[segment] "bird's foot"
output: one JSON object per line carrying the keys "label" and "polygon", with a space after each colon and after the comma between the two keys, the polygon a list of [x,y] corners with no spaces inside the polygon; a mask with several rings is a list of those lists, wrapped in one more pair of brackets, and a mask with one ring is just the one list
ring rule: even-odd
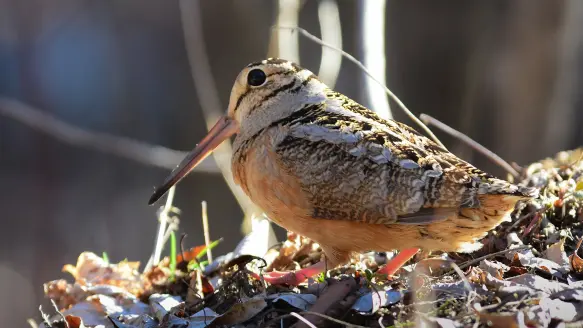
{"label": "bird's foot", "polygon": [[322,261],[315,264],[305,268],[299,270],[286,272],[278,271],[274,271],[263,274],[263,279],[267,282],[274,285],[284,285],[297,286],[305,281],[310,278],[325,271],[326,269],[325,263],[326,262]]}
{"label": "bird's foot", "polygon": [[402,266],[416,255],[419,249],[415,248],[405,249],[400,252],[383,267],[379,269],[376,273],[378,274],[385,275],[390,279]]}

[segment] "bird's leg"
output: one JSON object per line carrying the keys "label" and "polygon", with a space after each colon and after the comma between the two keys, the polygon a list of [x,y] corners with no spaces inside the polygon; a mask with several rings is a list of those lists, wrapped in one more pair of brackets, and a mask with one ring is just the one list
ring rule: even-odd
{"label": "bird's leg", "polygon": [[309,278],[326,271],[326,261],[322,259],[322,261],[304,268],[294,271],[285,272],[277,271],[268,272],[263,275],[265,281],[271,284],[279,285],[283,284],[292,286],[296,286],[307,280]]}
{"label": "bird's leg", "polygon": [[385,274],[390,277],[396,273],[405,263],[411,259],[418,253],[419,249],[417,248],[412,248],[410,249],[405,249],[400,252],[383,267],[379,269],[376,273],[381,274]]}
{"label": "bird's leg", "polygon": [[322,245],[320,244],[324,254],[323,258],[319,262],[296,271],[284,272],[269,272],[264,275],[265,281],[274,284],[285,284],[293,286],[296,286],[305,281],[309,278],[334,268],[341,264],[349,262],[350,258],[350,253],[333,247]]}

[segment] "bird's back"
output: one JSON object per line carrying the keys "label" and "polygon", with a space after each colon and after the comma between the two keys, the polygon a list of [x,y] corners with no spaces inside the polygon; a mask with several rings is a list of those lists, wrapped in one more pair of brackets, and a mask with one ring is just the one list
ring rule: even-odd
{"label": "bird's back", "polygon": [[[536,190],[517,186],[491,176],[457,157],[410,127],[392,120],[381,119],[378,115],[341,94],[327,88],[324,102],[307,104],[286,117],[276,121],[245,140],[236,141],[237,148],[232,161],[236,179],[250,196],[280,225],[328,245],[333,244],[349,250],[382,249],[413,247],[432,249],[468,251],[476,249],[475,241],[500,223],[512,210],[518,200],[536,196]],[[371,238],[380,242],[386,244],[370,245]],[[352,232],[346,239],[346,232]]]}

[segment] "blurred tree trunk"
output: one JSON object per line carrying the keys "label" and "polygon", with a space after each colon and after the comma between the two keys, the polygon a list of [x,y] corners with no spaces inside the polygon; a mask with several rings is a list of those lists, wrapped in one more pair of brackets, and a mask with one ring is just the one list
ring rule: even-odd
{"label": "blurred tree trunk", "polygon": [[[416,0],[404,2],[388,2],[388,38],[391,42],[388,64],[389,85],[416,114],[426,112],[469,135],[509,161],[518,161],[524,164],[568,146],[566,141],[558,142],[549,147],[542,147],[547,116],[554,110],[549,108],[557,76],[557,64],[560,54],[559,40],[563,29],[566,10],[565,1],[524,0],[512,1],[467,1],[435,2]],[[504,172],[482,157],[471,153],[468,148],[457,141],[439,134],[449,148],[479,166],[500,176],[505,176]],[[397,119],[406,119],[396,108],[393,112]],[[412,20],[424,23],[412,25]],[[537,142],[540,147],[532,147]]]}

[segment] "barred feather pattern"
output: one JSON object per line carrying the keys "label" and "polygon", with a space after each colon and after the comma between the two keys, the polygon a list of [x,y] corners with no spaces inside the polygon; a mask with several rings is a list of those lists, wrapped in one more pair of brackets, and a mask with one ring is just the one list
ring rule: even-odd
{"label": "barred feather pattern", "polygon": [[[459,158],[407,125],[391,120],[382,119],[377,114],[342,94],[328,88],[312,73],[292,63],[279,59],[270,59],[248,65],[254,67],[261,65],[271,73],[287,78],[283,88],[274,81],[269,82],[273,92],[263,91],[270,100],[260,105],[254,105],[247,115],[259,117],[274,117],[268,124],[260,126],[265,119],[254,120],[247,118],[243,123],[243,137],[238,136],[234,143],[233,168],[237,181],[246,189],[245,173],[247,158],[250,148],[261,149],[252,153],[269,162],[267,152],[275,152],[278,161],[262,168],[269,171],[271,165],[276,165],[297,180],[312,207],[312,218],[358,221],[381,224],[408,223],[432,223],[428,210],[447,209],[458,211],[464,208],[478,208],[483,195],[514,195],[517,199],[534,197],[537,193],[536,189],[516,186],[480,170]],[[302,91],[304,103],[298,103],[286,98],[292,89],[294,94]],[[263,163],[261,158],[252,163]],[[247,90],[236,103],[248,93]],[[272,172],[275,180],[277,172]]]}
{"label": "barred feather pattern", "polygon": [[327,101],[305,106],[286,118],[275,122],[247,140],[237,151],[236,157],[239,163],[243,162],[245,149],[253,144],[253,140],[267,134],[279,136],[273,145],[283,167],[298,179],[313,208],[313,218],[340,219],[380,224],[398,223],[400,216],[416,213],[427,208],[475,208],[480,206],[478,194],[505,194],[532,197],[534,190],[516,186],[482,171],[460,159],[410,127],[392,120],[383,120],[373,112],[335,91],[326,90]]}

